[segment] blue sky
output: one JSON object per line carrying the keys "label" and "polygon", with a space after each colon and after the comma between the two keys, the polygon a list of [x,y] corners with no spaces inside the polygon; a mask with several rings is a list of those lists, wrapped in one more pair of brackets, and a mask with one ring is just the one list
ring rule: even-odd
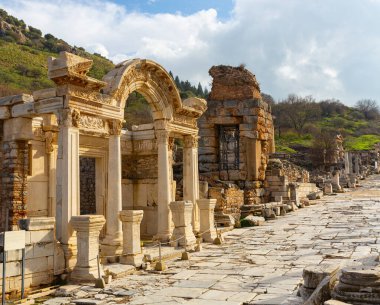
{"label": "blue sky", "polygon": [[162,13],[166,13],[173,14],[180,13],[184,15],[190,15],[197,12],[201,10],[206,10],[212,8],[217,9],[218,15],[221,19],[226,19],[230,17],[230,13],[233,8],[233,0],[117,0],[115,2],[125,6],[128,10],[135,11],[152,14]]}
{"label": "blue sky", "polygon": [[236,66],[244,63],[256,76],[263,92],[270,94],[277,100],[285,98],[288,94],[311,95],[320,100],[334,98],[351,105],[364,97],[380,101],[380,88],[378,78],[380,74],[380,0],[172,0],[54,0],[0,0],[0,6],[16,17],[23,19],[26,23],[65,40],[72,45],[81,46],[90,51],[100,53],[116,63],[129,58],[148,58],[156,61],[182,79],[196,84],[200,82],[205,86],[210,86],[211,80],[208,71],[212,65],[224,64]]}

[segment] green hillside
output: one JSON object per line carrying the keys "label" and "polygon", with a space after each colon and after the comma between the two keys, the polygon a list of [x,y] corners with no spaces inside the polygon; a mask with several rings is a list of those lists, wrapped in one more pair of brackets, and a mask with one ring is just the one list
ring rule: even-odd
{"label": "green hillside", "polygon": [[47,57],[52,56],[57,57],[60,51],[66,51],[74,53],[80,56],[92,59],[94,63],[89,75],[100,79],[115,66],[112,62],[98,54],[91,54],[85,51],[83,48],[73,47],[64,41],[49,34],[43,36],[41,31],[31,26],[27,26],[23,21],[7,14],[4,10],[0,9],[0,96],[23,92],[29,93],[36,90],[53,86],[53,84],[47,77]]}
{"label": "green hillside", "polygon": [[373,149],[375,144],[380,142],[380,112],[376,101],[365,99],[358,101],[354,107],[347,106],[335,99],[320,101],[316,101],[312,96],[302,97],[294,95],[290,95],[287,99],[272,104],[272,110],[274,117],[276,144],[276,151],[285,153],[308,152],[324,145],[327,150],[333,143],[334,138],[339,134],[343,136],[344,140],[343,146],[349,150],[369,150]]}

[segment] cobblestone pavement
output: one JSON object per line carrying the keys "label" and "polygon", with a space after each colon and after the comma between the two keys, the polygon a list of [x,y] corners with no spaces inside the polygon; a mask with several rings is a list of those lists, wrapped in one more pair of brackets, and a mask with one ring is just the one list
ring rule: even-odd
{"label": "cobblestone pavement", "polygon": [[289,302],[289,297],[295,294],[302,279],[302,271],[305,266],[313,264],[328,263],[345,265],[352,264],[374,264],[380,250],[380,241],[378,237],[380,230],[380,175],[375,175],[362,182],[363,187],[335,196],[328,196],[315,202],[316,204],[267,222],[263,226],[233,230],[225,235],[225,242],[222,246],[204,245],[202,251],[191,255],[190,261],[175,260],[167,262],[168,270],[162,273],[155,273],[151,271],[140,271],[121,279],[115,280],[104,290],[94,288],[90,286],[71,286],[65,287],[60,291],[72,296],[51,299],[44,303],[51,305],[68,303],[85,304],[151,304],[170,305],[174,304],[203,305],[276,304],[296,304],[295,300]]}

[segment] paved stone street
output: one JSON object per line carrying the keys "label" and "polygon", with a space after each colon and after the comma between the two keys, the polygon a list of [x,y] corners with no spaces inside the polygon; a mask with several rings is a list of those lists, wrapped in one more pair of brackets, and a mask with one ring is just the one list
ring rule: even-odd
{"label": "paved stone street", "polygon": [[[168,271],[161,273],[155,273],[151,271],[141,271],[122,279],[115,280],[105,290],[95,289],[89,286],[82,287],[74,286],[64,289],[65,293],[72,294],[72,297],[62,297],[48,300],[45,304],[62,304],[72,302],[79,304],[89,304],[90,299],[93,304],[111,303],[126,304],[140,304],[237,305],[245,303],[250,304],[280,304],[296,293],[297,288],[302,279],[302,270],[306,265],[326,263],[346,265],[363,263],[374,264],[379,253],[380,245],[378,238],[380,230],[380,175],[375,175],[362,182],[363,187],[337,196],[327,196],[316,202],[316,204],[267,222],[263,226],[240,229],[225,234],[225,242],[222,246],[204,245],[202,251],[191,255],[190,261],[167,261]],[[286,304],[296,304],[296,301],[290,301]]]}

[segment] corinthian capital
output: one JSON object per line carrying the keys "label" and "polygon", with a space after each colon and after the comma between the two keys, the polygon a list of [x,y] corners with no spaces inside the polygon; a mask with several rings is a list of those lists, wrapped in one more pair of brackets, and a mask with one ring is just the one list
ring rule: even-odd
{"label": "corinthian capital", "polygon": [[79,110],[67,108],[69,109],[63,109],[59,110],[57,116],[58,120],[58,124],[62,126],[62,125],[66,127],[74,127],[78,128],[79,126],[80,114]]}
{"label": "corinthian capital", "polygon": [[169,131],[165,130],[156,130],[155,132],[158,144],[168,144],[169,142]]}
{"label": "corinthian capital", "polygon": [[109,134],[112,135],[119,135],[121,134],[122,126],[122,121],[120,120],[110,120],[108,121],[109,127]]}
{"label": "corinthian capital", "polygon": [[195,135],[188,135],[184,137],[184,147],[187,148],[197,148],[198,146],[198,139],[199,137]]}

